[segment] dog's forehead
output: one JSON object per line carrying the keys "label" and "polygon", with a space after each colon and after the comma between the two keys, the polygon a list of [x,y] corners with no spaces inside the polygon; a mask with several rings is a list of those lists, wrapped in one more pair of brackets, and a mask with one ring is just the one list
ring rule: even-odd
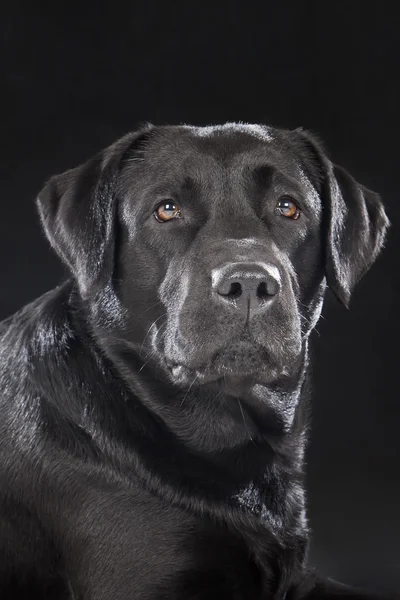
{"label": "dog's forehead", "polygon": [[197,126],[183,125],[181,127],[191,132],[193,136],[203,138],[212,138],[214,139],[219,136],[232,137],[241,134],[255,138],[265,142],[270,142],[274,140],[273,132],[273,128],[261,124],[239,123],[229,122],[222,125],[204,126]]}
{"label": "dog's forehead", "polygon": [[227,162],[238,155],[276,149],[272,132],[269,128],[258,125],[240,125],[228,123],[224,125],[201,127],[185,125],[170,127],[157,128],[150,147],[152,154],[159,154],[168,149],[168,153],[175,158],[186,158],[194,154],[213,157],[219,162]]}
{"label": "dog's forehead", "polygon": [[157,185],[179,187],[180,183],[190,180],[200,184],[204,189],[229,185],[242,185],[242,176],[247,177],[250,171],[258,172],[259,168],[270,167],[275,174],[281,176],[280,181],[297,185],[305,194],[314,208],[319,209],[320,201],[316,190],[304,171],[298,154],[294,150],[290,142],[278,129],[261,125],[227,123],[223,125],[200,127],[185,125],[155,127],[133,158],[128,161],[128,168],[124,170],[120,182],[122,189],[131,189],[137,185],[152,188]]}
{"label": "dog's forehead", "polygon": [[186,174],[192,169],[197,173],[217,173],[220,168],[229,169],[234,172],[241,167],[273,166],[283,173],[287,173],[298,179],[300,171],[300,163],[289,143],[282,141],[279,130],[261,125],[228,123],[224,125],[201,127],[187,125],[159,127],[155,128],[145,146],[143,155],[148,165],[158,169],[178,172],[183,169]]}

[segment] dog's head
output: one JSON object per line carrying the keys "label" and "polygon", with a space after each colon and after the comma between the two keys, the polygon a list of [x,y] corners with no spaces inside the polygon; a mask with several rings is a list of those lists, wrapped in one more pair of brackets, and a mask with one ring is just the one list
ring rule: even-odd
{"label": "dog's head", "polygon": [[375,259],[383,243],[388,222],[379,196],[357,183],[347,172],[329,161],[317,139],[302,130],[286,131],[261,126],[228,124],[214,127],[148,127],[126,136],[82,166],[50,179],[38,199],[39,210],[48,239],[70,270],[98,328],[108,332],[109,339],[146,360],[154,361],[176,387],[207,386],[219,381],[234,395],[251,388],[253,394],[300,378],[307,337],[319,318],[326,283],[346,306],[355,285]]}

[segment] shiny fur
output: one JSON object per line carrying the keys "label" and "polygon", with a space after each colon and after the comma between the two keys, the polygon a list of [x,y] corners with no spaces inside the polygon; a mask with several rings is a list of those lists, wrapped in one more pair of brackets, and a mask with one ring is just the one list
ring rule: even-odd
{"label": "shiny fur", "polygon": [[[388,223],[380,198],[330,162],[317,139],[303,130],[285,131],[257,125],[231,124],[208,128],[147,126],[126,136],[82,166],[50,179],[36,201],[47,238],[71,273],[66,283],[36,300],[0,325],[0,597],[5,600],[28,598],[221,600],[367,598],[366,594],[317,578],[306,565],[308,537],[302,462],[307,432],[308,347],[310,334],[319,317],[327,284],[346,305],[356,282],[373,263],[382,245]],[[232,298],[224,303],[212,287],[222,265],[232,262],[262,264],[279,282],[279,291],[265,310],[246,314]],[[158,203],[171,198],[181,209],[181,218],[159,224],[153,213]],[[277,213],[276,200],[285,194],[295,198],[303,212],[297,221]]]}

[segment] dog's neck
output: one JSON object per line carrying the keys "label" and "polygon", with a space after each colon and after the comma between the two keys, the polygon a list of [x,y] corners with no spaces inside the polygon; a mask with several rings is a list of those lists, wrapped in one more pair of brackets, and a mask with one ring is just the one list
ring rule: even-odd
{"label": "dog's neck", "polygon": [[[231,423],[223,424],[220,431],[227,436],[229,443],[224,446],[217,442],[213,448],[211,441],[218,433],[218,412],[210,402],[214,399],[200,389],[177,393],[173,386],[163,385],[148,376],[145,368],[136,370],[134,379],[130,379],[126,372],[124,377],[130,392],[127,402],[135,406],[135,418],[140,419],[146,432],[134,450],[140,454],[142,474],[148,486],[153,486],[153,474],[157,473],[159,480],[152,492],[159,493],[162,488],[170,500],[198,512],[210,512],[211,506],[217,515],[219,505],[230,506],[232,513],[244,514],[275,533],[278,539],[291,529],[301,538],[306,530],[305,501],[302,480],[308,409],[306,386],[306,367],[304,363],[297,402],[290,428],[285,429],[270,424],[259,437],[250,435],[243,406],[240,408],[240,398],[225,397],[223,405],[234,402],[240,409]],[[158,402],[161,397],[167,404],[165,410],[160,412]],[[238,444],[231,443],[236,426]],[[189,423],[187,430],[181,431],[185,423]],[[117,362],[113,361],[113,366],[119,371]],[[182,413],[186,402],[188,409]],[[209,407],[209,412],[204,410],[205,405]],[[227,414],[221,413],[222,421]]]}

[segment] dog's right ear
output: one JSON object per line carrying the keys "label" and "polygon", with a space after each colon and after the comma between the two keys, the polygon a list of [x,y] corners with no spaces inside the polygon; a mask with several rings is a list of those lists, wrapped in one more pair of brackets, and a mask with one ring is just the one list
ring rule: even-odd
{"label": "dog's right ear", "polygon": [[67,266],[77,283],[81,296],[85,298],[94,293],[112,277],[114,263],[114,229],[116,206],[116,183],[123,161],[141,142],[145,141],[154,128],[150,125],[139,131],[127,135],[82,165],[60,175],[52,176],[37,198],[37,205],[43,226],[51,245]]}

